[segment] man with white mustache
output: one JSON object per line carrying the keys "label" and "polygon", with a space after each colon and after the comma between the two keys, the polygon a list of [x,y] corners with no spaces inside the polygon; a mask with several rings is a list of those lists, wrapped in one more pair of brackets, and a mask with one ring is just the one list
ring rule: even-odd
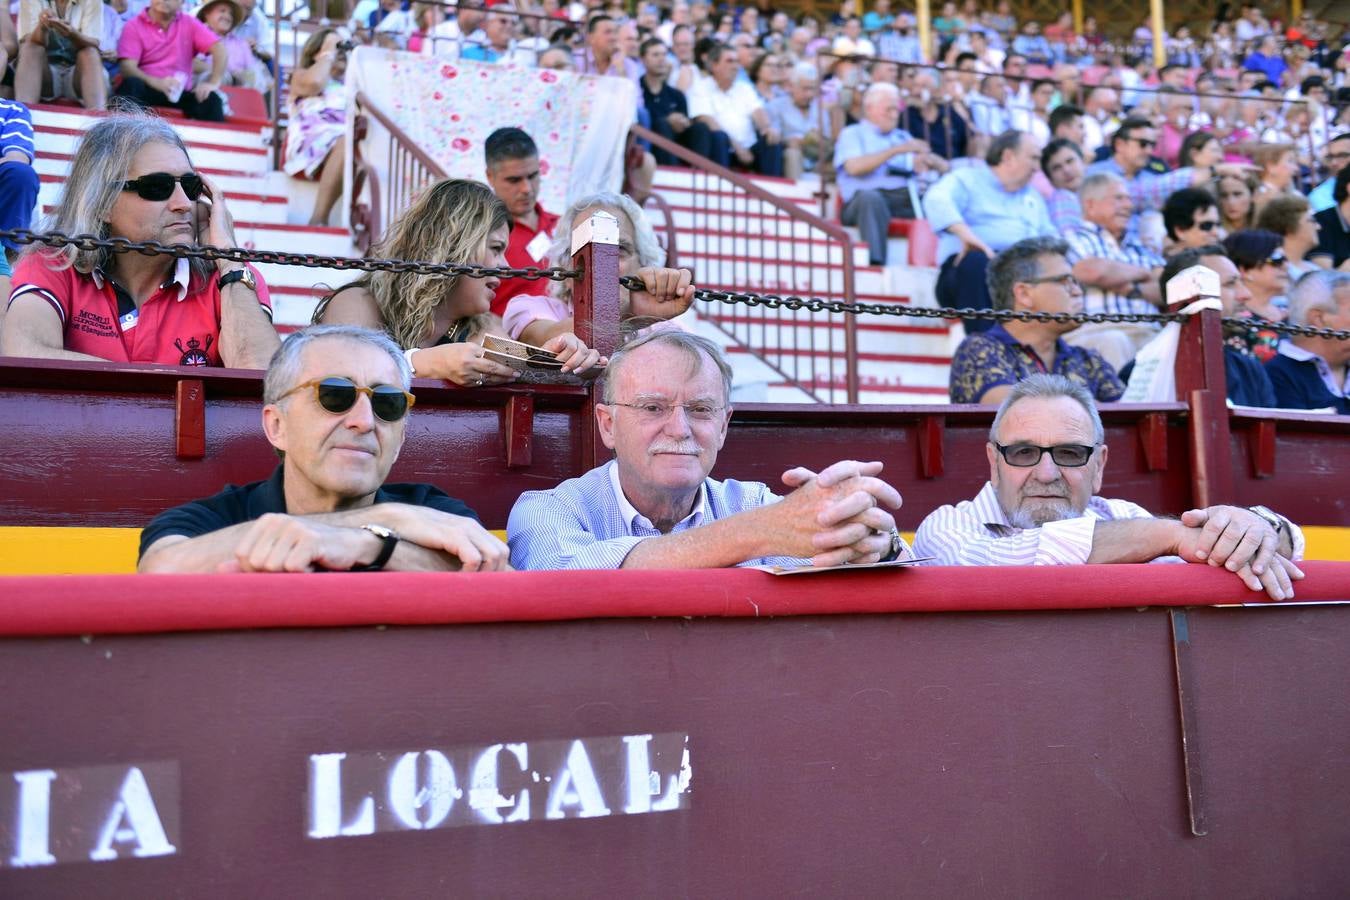
{"label": "man with white mustache", "polygon": [[991,479],[973,500],[939,508],[924,519],[916,533],[914,551],[920,557],[933,557],[933,565],[1047,565],[1139,563],[1170,557],[1223,567],[1237,575],[1250,590],[1265,591],[1272,600],[1293,599],[1292,582],[1304,577],[1294,562],[1302,558],[1305,540],[1298,526],[1265,507],[1214,506],[1185,512],[1179,519],[1156,518],[1132,502],[1098,497],[1107,456],[1104,432],[1092,395],[1080,384],[1059,375],[1037,373],[1016,384],[996,413],[987,448]]}
{"label": "man with white mustache", "polygon": [[507,522],[512,566],[517,569],[707,568],[757,564],[822,566],[892,560],[908,553],[889,511],[902,505],[898,491],[878,478],[881,462],[838,461],[818,474],[802,467],[783,472],[782,481],[793,491],[781,499],[762,483],[708,478],[728,432],[731,372],[717,347],[707,339],[677,330],[652,331],[621,348],[608,363],[603,402],[596,407],[597,426],[604,444],[615,452],[615,459],[550,490],[526,492],[516,503]]}

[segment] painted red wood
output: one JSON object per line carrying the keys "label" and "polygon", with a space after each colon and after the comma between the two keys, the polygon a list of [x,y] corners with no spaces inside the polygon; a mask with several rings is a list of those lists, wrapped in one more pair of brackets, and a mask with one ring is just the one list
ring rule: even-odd
{"label": "painted red wood", "polygon": [[508,398],[502,412],[503,420],[503,434],[505,443],[507,468],[524,468],[530,466],[532,461],[534,403],[530,395],[516,394]]}
{"label": "painted red wood", "polygon": [[205,386],[199,379],[184,379],[177,382],[175,397],[175,433],[176,455],[179,459],[199,459],[206,455],[205,397]]}

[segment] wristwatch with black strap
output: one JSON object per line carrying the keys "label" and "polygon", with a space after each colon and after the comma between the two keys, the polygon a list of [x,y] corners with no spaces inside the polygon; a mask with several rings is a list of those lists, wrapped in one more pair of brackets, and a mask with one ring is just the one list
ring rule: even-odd
{"label": "wristwatch with black strap", "polygon": [[217,285],[218,290],[222,290],[231,284],[242,283],[250,290],[257,294],[257,284],[251,269],[245,265],[239,269],[233,270],[222,275],[218,278]]}
{"label": "wristwatch with black strap", "polygon": [[359,527],[381,539],[383,543],[379,552],[373,561],[367,564],[360,564],[352,566],[350,570],[354,572],[371,571],[380,571],[389,561],[400,539],[394,531],[382,525],[367,522]]}

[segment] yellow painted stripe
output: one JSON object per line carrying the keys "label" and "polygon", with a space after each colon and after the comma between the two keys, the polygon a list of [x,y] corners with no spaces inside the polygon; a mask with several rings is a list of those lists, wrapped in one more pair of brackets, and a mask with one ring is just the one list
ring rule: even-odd
{"label": "yellow painted stripe", "polygon": [[[0,527],[0,575],[89,574],[110,574],[134,572],[139,540],[140,529],[126,528],[37,527]],[[1350,527],[1304,526],[1308,560],[1350,561]],[[505,541],[505,530],[493,530],[493,534]],[[905,533],[905,538],[912,542],[913,534]]]}

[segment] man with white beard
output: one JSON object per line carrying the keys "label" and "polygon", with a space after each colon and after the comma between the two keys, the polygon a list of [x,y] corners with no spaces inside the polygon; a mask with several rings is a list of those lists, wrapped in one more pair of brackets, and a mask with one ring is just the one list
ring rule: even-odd
{"label": "man with white beard", "polygon": [[933,557],[932,565],[1049,565],[1141,563],[1168,557],[1223,567],[1236,574],[1251,591],[1265,591],[1272,600],[1293,599],[1292,582],[1304,576],[1294,562],[1302,558],[1305,540],[1298,526],[1265,507],[1214,506],[1186,511],[1179,519],[1158,518],[1131,502],[1098,497],[1107,458],[1104,430],[1092,396],[1084,387],[1059,375],[1038,374],[1019,382],[1000,406],[986,446],[991,478],[974,500],[939,508],[925,518],[917,532],[913,551],[920,558]]}

